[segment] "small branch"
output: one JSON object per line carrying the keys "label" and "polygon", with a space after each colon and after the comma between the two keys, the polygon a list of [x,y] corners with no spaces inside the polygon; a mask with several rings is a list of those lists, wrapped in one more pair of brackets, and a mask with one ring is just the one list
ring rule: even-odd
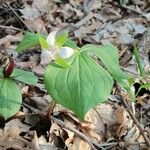
{"label": "small branch", "polygon": [[96,149],[94,146],[93,141],[92,141],[82,133],[68,125],[62,121],[58,119],[54,118],[56,117],[51,116],[51,117],[54,121],[55,122],[62,127],[67,129],[75,133],[76,134],[85,141],[91,146],[93,150],[97,150]]}
{"label": "small branch", "polygon": [[[137,77],[142,77],[137,73],[132,71],[127,69],[128,68],[121,67],[122,70],[134,75]],[[150,77],[147,75],[145,75],[145,79],[146,78],[150,79]]]}
{"label": "small branch", "polygon": [[121,5],[122,8],[129,10],[140,15],[144,16],[145,15],[141,12],[137,10],[132,8],[125,5]]}
{"label": "small branch", "polygon": [[17,28],[12,26],[8,26],[0,25],[0,28],[5,29],[13,30],[18,31],[24,32],[25,34],[26,31],[22,29]]}
{"label": "small branch", "polygon": [[52,113],[55,106],[56,106],[56,102],[52,100],[52,102],[50,102],[49,107],[47,113],[48,118],[51,118],[51,113]]}
{"label": "small branch", "polygon": [[10,5],[6,3],[6,4],[14,14],[23,24],[27,27],[30,32],[34,32],[32,30],[24,21],[16,12]]}
{"label": "small branch", "polygon": [[126,109],[130,116],[133,121],[138,128],[146,143],[149,148],[150,146],[150,140],[145,133],[138,121],[133,114],[127,102],[126,103],[126,99],[125,101],[124,99],[121,93],[122,93],[120,88],[118,84],[116,84],[118,92],[120,93],[121,99],[123,103],[126,108]]}

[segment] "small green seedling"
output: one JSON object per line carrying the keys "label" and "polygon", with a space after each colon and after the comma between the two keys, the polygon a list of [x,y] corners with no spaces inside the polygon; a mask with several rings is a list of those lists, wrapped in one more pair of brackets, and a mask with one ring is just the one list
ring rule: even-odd
{"label": "small green seedling", "polygon": [[134,44],[134,50],[133,50],[135,58],[135,60],[138,66],[139,72],[141,77],[144,78],[145,76],[145,72],[141,62],[140,56],[138,50],[138,49]]}
{"label": "small green seedling", "polygon": [[[53,99],[53,100],[71,110],[83,121],[85,115],[90,109],[94,107],[98,104],[103,102],[107,100],[109,96],[113,86],[114,80],[120,83],[125,80],[129,79],[128,73],[125,73],[120,69],[118,57],[118,49],[111,44],[102,46],[98,46],[89,44],[82,47],[78,47],[75,42],[67,38],[68,32],[61,33],[53,32],[48,35],[47,40],[45,37],[38,34],[30,33],[26,33],[22,41],[18,46],[16,50],[20,52],[29,48],[36,45],[40,44],[42,48],[46,49],[48,51],[55,48],[56,52],[54,62],[51,62],[47,67],[44,76],[44,80],[45,86],[48,92]],[[93,59],[93,55],[98,57],[103,63],[104,67],[100,65]]]}
{"label": "small green seedling", "polygon": [[22,101],[21,91],[20,90],[15,81],[19,81],[25,83],[25,84],[36,85],[37,81],[37,77],[31,72],[26,71],[18,69],[15,69],[14,66],[15,66],[14,61],[10,56],[9,58],[9,62],[5,68],[0,68],[0,115],[6,119],[7,119],[15,114],[20,108]]}

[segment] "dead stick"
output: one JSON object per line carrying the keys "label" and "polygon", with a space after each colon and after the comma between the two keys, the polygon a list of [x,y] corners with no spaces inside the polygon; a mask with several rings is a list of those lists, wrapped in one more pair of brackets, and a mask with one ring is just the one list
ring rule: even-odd
{"label": "dead stick", "polygon": [[142,128],[138,121],[132,113],[132,112],[129,106],[122,96],[122,94],[120,93],[122,93],[120,88],[118,84],[116,84],[117,89],[120,94],[121,98],[122,101],[125,106],[127,111],[129,114],[131,118],[134,122],[138,128],[144,139],[148,147],[150,147],[150,140],[147,136],[146,134],[145,136],[145,133]]}
{"label": "dead stick", "polygon": [[144,16],[145,17],[143,13],[137,10],[132,8],[125,5],[121,5],[122,8],[129,10],[140,15]]}
{"label": "dead stick", "polygon": [[[97,150],[96,149],[94,146],[93,141],[92,141],[82,133],[68,125],[62,121],[58,119],[54,118],[56,117],[51,116],[51,117],[54,121],[55,122],[62,127],[67,129],[73,132],[79,136],[81,137],[79,138],[81,138],[85,141],[91,146],[93,150]],[[101,148],[103,149],[102,146]]]}
{"label": "dead stick", "polygon": [[[60,120],[52,116],[51,117],[56,123],[62,127],[67,129],[75,133],[79,136],[84,140],[87,141],[87,139],[94,148],[94,149],[96,148],[92,145],[94,145],[98,148],[102,148],[100,149],[104,150],[106,149],[102,147],[115,146],[119,144],[118,142],[108,143],[103,143],[101,144],[95,143],[92,141],[82,133],[75,129],[67,125],[67,124]],[[38,113],[39,115],[40,111],[37,109],[33,108],[33,107],[28,105],[28,104],[23,103],[24,106],[27,107],[34,112]],[[146,144],[142,142],[140,143],[141,142],[137,142],[129,143],[128,142],[123,144],[128,146],[131,145],[137,145]]]}
{"label": "dead stick", "polygon": [[18,31],[20,31],[25,33],[26,31],[22,29],[11,26],[8,26],[0,25],[0,28],[5,29],[13,30]]}
{"label": "dead stick", "polygon": [[24,21],[16,12],[10,5],[6,3],[6,4],[14,14],[23,24],[27,27],[30,32],[34,32],[32,30]]}

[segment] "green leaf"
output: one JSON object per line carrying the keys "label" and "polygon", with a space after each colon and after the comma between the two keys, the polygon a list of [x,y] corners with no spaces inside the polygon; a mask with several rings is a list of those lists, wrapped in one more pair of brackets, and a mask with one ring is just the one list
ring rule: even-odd
{"label": "green leaf", "polygon": [[0,79],[0,115],[4,117],[6,119],[14,115],[20,108],[22,99],[20,90],[19,89],[15,82],[11,79],[7,78],[3,79]]}
{"label": "green leaf", "polygon": [[39,34],[38,34],[27,32],[24,36],[21,42],[16,49],[17,52],[20,52],[32,47],[38,45],[39,43]]}
{"label": "green leaf", "polygon": [[108,70],[112,75],[114,79],[119,80],[125,79],[129,79],[129,75],[128,75],[122,71],[120,67],[118,57],[119,59],[118,54],[118,49],[112,45],[108,44],[109,45],[100,46],[102,47],[93,45],[88,44],[90,45],[86,45],[81,48],[81,51],[88,53],[93,53],[100,58],[102,62]]}
{"label": "green leaf", "polygon": [[150,88],[150,83],[144,83],[146,84],[142,84],[140,88],[140,89],[145,88]]}
{"label": "green leaf", "polygon": [[90,108],[94,107],[98,104],[105,101],[108,97],[111,91],[113,83],[113,80],[110,74],[100,66],[91,58],[87,55],[83,53],[77,52],[74,56],[70,61],[70,63],[71,67],[67,68],[64,68],[60,67],[54,63],[51,63],[46,70],[44,77],[44,82],[47,90],[51,97],[58,103],[75,112],[76,115],[82,120],[83,120],[85,115],[89,110]]}
{"label": "green leaf", "polygon": [[62,33],[58,33],[60,34],[56,35],[56,44],[58,47],[62,47],[66,41],[68,36],[68,32],[64,32]]}
{"label": "green leaf", "polygon": [[134,54],[136,62],[137,62],[140,73],[141,78],[142,77],[145,77],[145,73],[143,68],[142,65],[138,51],[137,47],[134,45]]}
{"label": "green leaf", "polygon": [[35,74],[31,72],[18,69],[14,69],[13,72],[10,77],[14,79],[24,83],[27,84],[32,85],[36,85],[38,80],[38,78],[34,75]]}
{"label": "green leaf", "polygon": [[131,99],[131,101],[135,102],[135,93],[132,91],[130,83],[126,80],[118,80],[119,84],[127,91]]}
{"label": "green leaf", "polygon": [[67,39],[64,44],[64,46],[65,46],[75,49],[79,49],[79,48],[75,42],[70,39]]}
{"label": "green leaf", "polygon": [[48,49],[49,48],[49,44],[47,42],[43,37],[39,35],[39,42],[42,48]]}
{"label": "green leaf", "polygon": [[0,68],[0,77],[3,77],[3,70],[4,69]]}
{"label": "green leaf", "polygon": [[57,57],[55,61],[56,64],[60,66],[66,68],[64,67],[69,67],[70,66],[66,60],[59,57]]}
{"label": "green leaf", "polygon": [[142,84],[138,90],[135,96],[136,97],[137,97],[139,93],[141,90],[141,89],[146,88],[150,88],[150,83],[144,83],[146,84]]}

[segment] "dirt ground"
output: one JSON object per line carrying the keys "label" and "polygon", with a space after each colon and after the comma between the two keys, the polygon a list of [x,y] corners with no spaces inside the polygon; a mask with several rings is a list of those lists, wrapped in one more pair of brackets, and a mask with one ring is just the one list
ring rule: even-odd
{"label": "dirt ground", "polygon": [[[43,81],[43,77],[45,66],[40,63],[42,59],[40,46],[19,54],[15,52],[16,47],[22,39],[24,34],[28,31],[46,35],[55,30],[69,30],[69,37],[73,40],[80,46],[90,43],[100,45],[110,43],[118,47],[119,51],[119,59],[122,69],[136,78],[135,82],[133,86],[136,94],[141,84],[150,82],[150,0],[4,0],[0,0],[0,66],[3,66],[5,58],[12,56],[16,63],[16,67],[34,72],[38,77],[38,84],[34,87],[19,83],[23,98],[22,106],[16,115],[7,120],[0,118],[0,150],[51,150],[55,149],[83,150],[95,149],[104,150],[146,150],[150,149],[150,88],[144,88],[137,94],[135,103],[132,104],[127,92],[121,89],[119,94],[115,85],[108,100],[104,103],[91,110],[86,114],[85,121],[81,122],[74,113],[57,104],[53,109],[50,120],[47,116],[47,111],[52,100],[45,89]],[[142,65],[147,75],[146,79],[142,80],[140,76],[133,52],[133,46],[135,43],[138,47]],[[133,105],[135,113],[132,111]]]}

